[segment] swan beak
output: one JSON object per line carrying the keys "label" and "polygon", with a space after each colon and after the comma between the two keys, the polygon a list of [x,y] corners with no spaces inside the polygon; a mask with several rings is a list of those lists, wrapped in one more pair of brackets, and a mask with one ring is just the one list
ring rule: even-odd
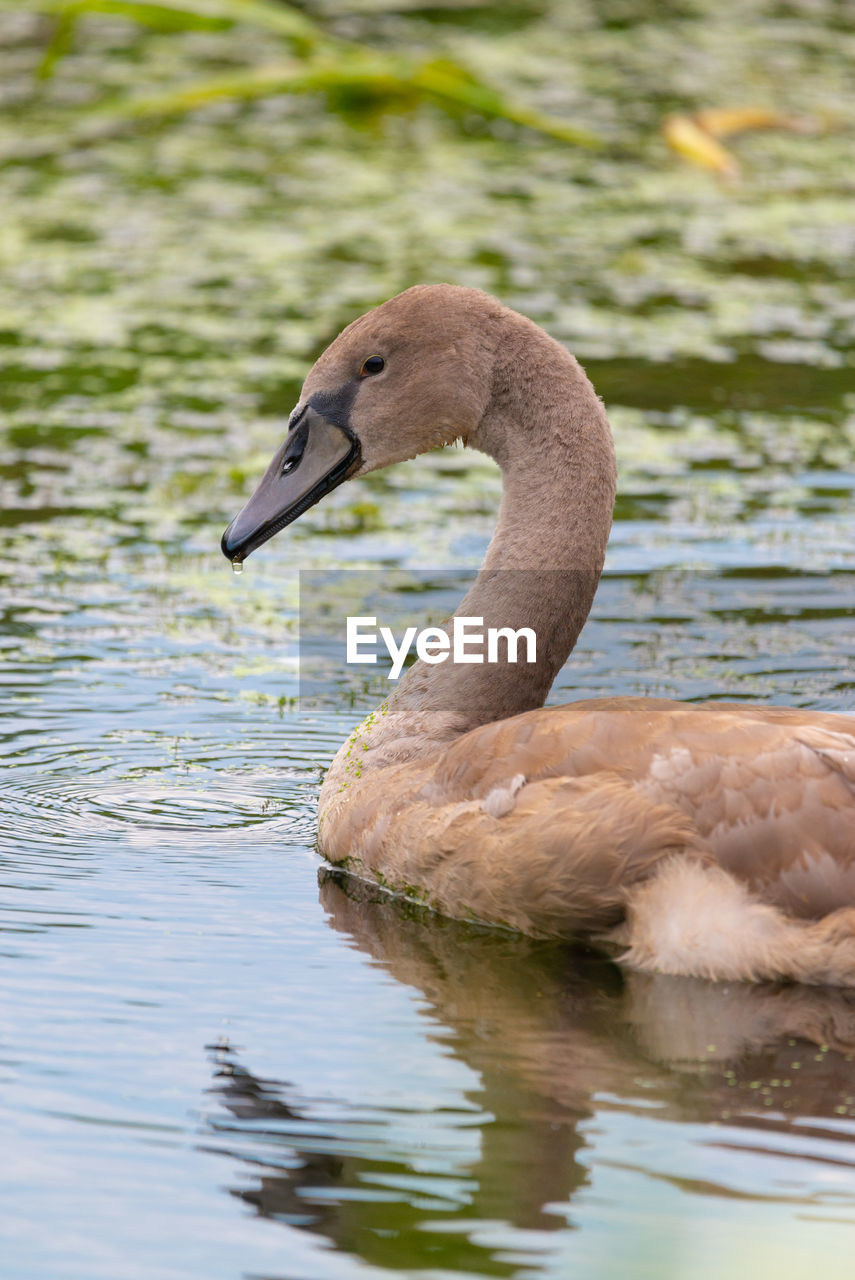
{"label": "swan beak", "polygon": [[221,543],[223,554],[233,563],[240,563],[253,551],[298,517],[344,480],[352,471],[359,458],[359,442],[349,430],[330,421],[308,403],[292,415],[289,432],[250,499],[225,531]]}

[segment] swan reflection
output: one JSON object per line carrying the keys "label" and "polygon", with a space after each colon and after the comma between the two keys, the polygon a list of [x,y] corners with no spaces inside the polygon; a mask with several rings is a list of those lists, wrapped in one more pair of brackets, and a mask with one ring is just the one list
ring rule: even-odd
{"label": "swan reflection", "polygon": [[[479,1241],[479,1225],[496,1222],[532,1233],[532,1242],[573,1225],[573,1198],[592,1181],[590,1146],[597,1122],[613,1110],[703,1126],[703,1148],[804,1157],[803,1140],[813,1140],[830,1168],[855,1167],[850,1143],[855,1132],[855,993],[832,989],[711,983],[657,975],[625,975],[601,959],[552,943],[457,924],[397,900],[341,872],[321,872],[321,899],[331,926],[426,1001],[425,1036],[440,1042],[475,1073],[477,1085],[461,1098],[460,1121],[478,1128],[474,1158],[461,1170],[444,1149],[401,1139],[400,1110],[364,1107],[358,1098],[320,1104],[307,1093],[307,1082],[261,1078],[227,1044],[214,1049],[216,1113],[209,1121],[205,1147],[239,1160],[247,1176],[230,1191],[261,1215],[310,1232],[373,1266],[392,1270],[418,1265],[498,1277],[518,1273],[506,1250]],[[684,1191],[734,1196],[733,1187],[688,1174],[673,1179]],[[628,1144],[624,1168],[639,1168]]]}

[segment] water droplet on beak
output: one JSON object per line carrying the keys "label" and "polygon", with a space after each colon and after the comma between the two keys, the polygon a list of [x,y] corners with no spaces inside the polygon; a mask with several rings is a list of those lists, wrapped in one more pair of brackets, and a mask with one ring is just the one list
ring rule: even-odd
{"label": "water droplet on beak", "polygon": [[236,561],[232,561],[232,569],[234,574],[238,575],[243,573],[244,569],[243,562],[238,560],[234,560]]}

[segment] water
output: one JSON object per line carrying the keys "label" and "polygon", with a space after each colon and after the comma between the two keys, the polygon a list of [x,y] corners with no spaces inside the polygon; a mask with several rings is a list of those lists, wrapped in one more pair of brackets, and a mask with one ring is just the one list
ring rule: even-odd
{"label": "water", "polygon": [[[583,953],[443,922],[317,871],[314,806],[323,769],[355,720],[350,703],[297,711],[297,569],[475,565],[487,541],[500,489],[494,469],[480,458],[449,450],[339,489],[232,576],[218,542],[278,444],[309,361],[355,313],[421,278],[485,286],[545,325],[580,355],[609,407],[622,464],[608,574],[578,652],[561,676],[555,699],[619,692],[771,701],[855,711],[855,555],[851,534],[855,431],[850,18],[837,6],[626,6],[615,0],[597,7],[519,4],[493,20],[488,11],[318,9],[349,36],[452,53],[518,93],[623,141],[623,152],[592,159],[543,140],[432,113],[354,123],[305,101],[274,99],[0,168],[0,484],[3,494],[0,971],[1,1274],[6,1278],[352,1280],[357,1276],[658,1277],[849,1275],[855,1204],[855,1001],[841,993],[637,978]],[[30,18],[3,12],[1,151],[66,135],[70,109],[103,82],[174,81],[266,50],[252,32],[167,37],[95,18],[50,88],[32,93],[38,34]],[[817,136],[755,135],[736,143],[747,176],[731,191],[667,158],[654,129],[664,110],[781,97],[787,109],[834,123]]]}

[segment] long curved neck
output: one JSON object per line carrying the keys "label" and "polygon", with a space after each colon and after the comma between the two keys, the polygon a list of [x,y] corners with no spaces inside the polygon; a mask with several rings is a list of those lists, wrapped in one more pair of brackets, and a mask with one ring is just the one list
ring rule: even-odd
{"label": "long curved neck", "polygon": [[507,647],[499,645],[500,662],[494,664],[416,663],[390,701],[390,711],[413,715],[418,722],[434,715],[456,733],[542,705],[556,676],[571,651],[590,610],[605,557],[616,487],[616,467],[612,438],[603,406],[576,360],[537,326],[512,312],[504,312],[495,346],[493,394],[479,425],[466,442],[496,459],[503,473],[503,493],[498,522],[479,576],[455,613],[455,617],[480,617],[488,627],[532,628],[537,638],[537,662],[507,661]]}

